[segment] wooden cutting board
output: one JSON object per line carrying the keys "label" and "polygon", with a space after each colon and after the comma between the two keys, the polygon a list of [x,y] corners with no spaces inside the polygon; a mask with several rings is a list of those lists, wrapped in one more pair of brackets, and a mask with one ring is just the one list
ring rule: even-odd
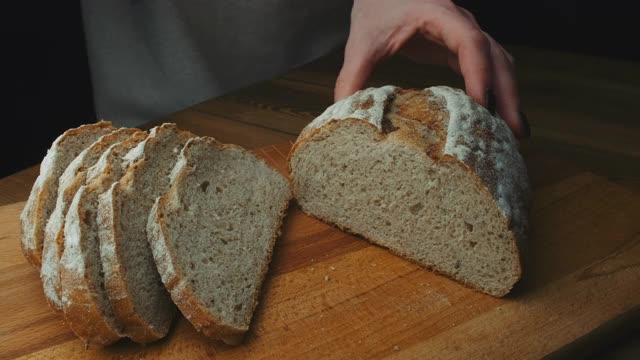
{"label": "wooden cutting board", "polygon": [[[195,331],[183,317],[178,318],[168,338],[147,346],[138,345],[126,340],[105,348],[91,346],[87,351],[62,322],[62,317],[47,308],[37,271],[22,258],[19,243],[19,215],[24,202],[0,207],[0,357],[57,358],[70,359],[93,358],[249,358],[356,358],[385,356],[415,358],[538,358],[563,347],[611,320],[636,316],[640,300],[640,195],[587,172],[535,189],[531,218],[532,227],[524,279],[507,298],[497,299],[466,288],[448,279],[425,270],[359,238],[344,233],[305,215],[294,204],[289,211],[251,328],[244,345],[232,347],[208,340]],[[257,150],[259,154],[282,171],[286,171],[286,156],[290,143]]]}

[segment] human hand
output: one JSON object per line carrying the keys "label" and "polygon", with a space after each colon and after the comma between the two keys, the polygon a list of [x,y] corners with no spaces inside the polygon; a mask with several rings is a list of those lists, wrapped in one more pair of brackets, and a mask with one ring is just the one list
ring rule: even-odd
{"label": "human hand", "polygon": [[349,96],[363,87],[378,62],[399,52],[403,53],[412,59],[420,62],[446,64],[463,76],[467,94],[480,104],[502,117],[518,138],[529,137],[530,130],[525,115],[521,113],[513,58],[505,49],[479,27],[472,14],[448,0],[355,0],[352,11],[350,32],[345,51],[344,62],[336,83],[334,96],[336,101]]}

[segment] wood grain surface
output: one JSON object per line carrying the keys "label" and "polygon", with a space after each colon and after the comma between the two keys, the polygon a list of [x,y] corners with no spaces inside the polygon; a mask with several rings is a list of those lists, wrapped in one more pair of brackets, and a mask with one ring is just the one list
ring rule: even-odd
{"label": "wood grain surface", "polygon": [[[557,350],[615,318],[634,315],[640,303],[640,247],[640,194],[589,173],[581,173],[550,184],[536,187],[531,215],[532,233],[526,258],[525,277],[509,297],[497,299],[466,288],[446,278],[425,270],[359,238],[344,233],[304,214],[294,205],[289,211],[248,337],[242,346],[232,347],[208,340],[195,331],[184,318],[179,317],[167,339],[143,347],[126,340],[105,348],[92,346],[87,350],[62,322],[62,318],[47,307],[36,270],[26,263],[19,250],[19,215],[23,202],[0,207],[0,257],[0,286],[3,290],[0,308],[3,319],[0,329],[0,354],[4,357],[81,359],[86,358],[230,358],[356,358],[388,356],[414,358],[538,358]],[[281,171],[286,173],[286,157],[290,143],[258,149],[257,153]]]}
{"label": "wood grain surface", "polygon": [[[35,166],[0,180],[0,214],[0,327],[0,357],[74,358],[101,355],[115,358],[215,356],[241,357],[248,354],[257,357],[308,357],[324,355],[334,358],[397,355],[407,357],[462,357],[472,351],[473,357],[536,357],[556,350],[574,359],[576,345],[584,355],[625,335],[640,323],[638,276],[638,208],[640,188],[640,106],[640,65],[548,50],[511,47],[518,69],[523,110],[528,114],[533,136],[521,145],[535,191],[532,231],[525,279],[512,296],[502,300],[489,298],[425,271],[359,239],[341,233],[301,214],[294,205],[287,219],[284,237],[279,241],[262,302],[256,314],[248,344],[238,349],[204,341],[183,318],[178,320],[169,338],[145,348],[126,342],[111,347],[86,351],[46,305],[36,271],[27,265],[19,252],[17,216],[38,173]],[[170,121],[187,130],[251,148],[266,147],[258,152],[277,165],[301,129],[332,102],[333,86],[342,60],[336,53],[271,80],[193,106],[146,125]],[[395,58],[378,67],[368,85],[392,84],[405,87],[423,87],[437,85],[464,86],[460,78],[445,69]]]}

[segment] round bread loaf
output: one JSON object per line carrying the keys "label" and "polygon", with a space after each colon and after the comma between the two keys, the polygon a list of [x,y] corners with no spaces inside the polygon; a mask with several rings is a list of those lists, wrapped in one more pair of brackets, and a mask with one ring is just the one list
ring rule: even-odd
{"label": "round bread loaf", "polygon": [[525,164],[518,151],[518,143],[504,121],[492,115],[460,90],[440,86],[421,90],[406,90],[391,86],[363,90],[331,106],[302,131],[289,157],[294,195],[304,212],[371,240],[408,259],[493,296],[505,296],[521,276],[521,252],[526,234],[529,185]]}

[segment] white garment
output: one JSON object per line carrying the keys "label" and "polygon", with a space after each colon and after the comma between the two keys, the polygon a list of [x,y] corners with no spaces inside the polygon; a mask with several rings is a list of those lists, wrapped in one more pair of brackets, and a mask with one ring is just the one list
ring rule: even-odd
{"label": "white garment", "polygon": [[293,67],[313,60],[344,44],[348,35],[349,17],[352,2],[345,0],[296,1],[292,0],[180,0],[82,0],[83,15],[97,116],[124,126],[136,126],[237,88],[284,73]]}

